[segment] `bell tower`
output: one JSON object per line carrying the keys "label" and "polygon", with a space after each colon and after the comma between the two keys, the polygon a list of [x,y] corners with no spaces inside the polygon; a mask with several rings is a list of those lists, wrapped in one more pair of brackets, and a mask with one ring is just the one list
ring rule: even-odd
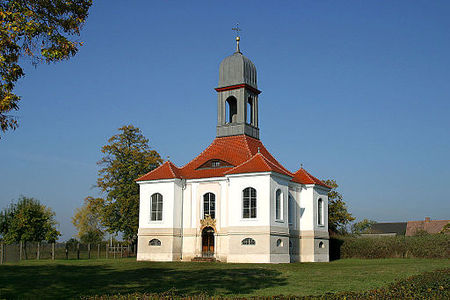
{"label": "bell tower", "polygon": [[217,88],[215,89],[218,93],[218,108],[217,131],[217,137],[240,135],[244,134],[254,138],[259,139],[258,116],[258,96],[261,92],[257,88],[257,73],[254,64],[240,52],[239,42],[241,37],[236,36],[236,49],[235,53],[227,57],[221,62],[219,72],[219,83]]}

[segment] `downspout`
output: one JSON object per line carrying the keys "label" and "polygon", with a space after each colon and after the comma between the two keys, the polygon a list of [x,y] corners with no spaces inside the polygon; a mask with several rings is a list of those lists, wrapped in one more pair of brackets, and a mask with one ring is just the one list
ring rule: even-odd
{"label": "downspout", "polygon": [[180,260],[184,259],[183,258],[183,246],[184,234],[183,230],[184,222],[184,191],[186,188],[186,181],[185,179],[181,179],[182,192],[181,199],[181,246]]}

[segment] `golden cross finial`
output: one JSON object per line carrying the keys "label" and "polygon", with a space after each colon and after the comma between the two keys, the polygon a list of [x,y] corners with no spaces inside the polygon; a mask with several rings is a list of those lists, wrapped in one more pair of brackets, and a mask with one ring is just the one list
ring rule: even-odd
{"label": "golden cross finial", "polygon": [[239,45],[240,39],[239,32],[243,30],[240,28],[239,27],[239,22],[238,24],[237,22],[236,27],[232,28],[236,33],[236,41],[237,43],[236,52],[240,53],[240,50]]}

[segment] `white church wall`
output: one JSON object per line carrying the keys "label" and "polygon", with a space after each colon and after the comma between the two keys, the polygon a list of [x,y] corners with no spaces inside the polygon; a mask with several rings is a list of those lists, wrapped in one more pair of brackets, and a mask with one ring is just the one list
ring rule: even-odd
{"label": "white church wall", "polygon": [[[140,183],[140,209],[138,239],[138,251],[137,260],[169,261],[178,260],[181,253],[181,233],[180,229],[181,223],[181,195],[182,191],[181,180],[177,179],[163,180],[155,182],[146,182]],[[150,221],[150,202],[151,196],[155,193],[160,193],[163,198],[162,220],[158,221]],[[154,239],[160,240],[160,245],[150,245],[149,242]]]}
{"label": "white church wall", "polygon": [[299,193],[300,199],[300,225],[299,227],[300,231],[310,231],[314,230],[314,193],[314,189],[312,185],[308,185],[301,189]]}
{"label": "white church wall", "polygon": [[[181,180],[177,179],[172,179],[168,180],[163,180],[155,182],[146,182],[140,183],[140,199],[139,222],[139,228],[167,228],[180,227],[180,222],[179,224],[181,209]],[[151,196],[155,193],[160,193],[163,197],[163,204],[162,221],[150,221],[150,202]],[[176,218],[177,222],[173,222]],[[179,226],[173,226],[177,224]]]}
{"label": "white church wall", "polygon": [[[271,177],[271,182],[270,197],[271,195],[270,204],[270,212],[271,226],[275,226],[288,227],[288,198],[289,194],[288,190],[290,178],[284,176],[280,176],[274,173]],[[282,194],[281,213],[279,219],[276,219],[276,194],[277,190],[280,190]]]}
{"label": "white church wall", "polygon": [[[229,195],[228,199],[229,223],[229,227],[252,226],[270,226],[270,194],[271,185],[270,178],[270,173],[253,173],[249,174],[243,174],[228,176],[229,180]],[[257,209],[256,218],[243,218],[243,202],[242,200],[243,190],[248,187],[256,188],[257,195]]]}

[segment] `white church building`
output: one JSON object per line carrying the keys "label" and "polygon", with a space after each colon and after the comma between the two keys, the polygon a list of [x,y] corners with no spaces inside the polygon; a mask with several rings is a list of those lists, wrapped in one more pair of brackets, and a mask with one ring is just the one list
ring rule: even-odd
{"label": "white church building", "polygon": [[137,261],[189,261],[197,259],[218,260],[222,262],[253,263],[329,262],[328,207],[328,186],[302,168],[293,173],[281,165],[269,152],[259,138],[259,105],[256,68],[252,62],[240,52],[238,36],[236,52],[221,62],[219,72],[218,97],[217,136],[207,148],[191,161],[181,168],[168,161],[152,171],[137,179],[140,189],[140,202]]}

